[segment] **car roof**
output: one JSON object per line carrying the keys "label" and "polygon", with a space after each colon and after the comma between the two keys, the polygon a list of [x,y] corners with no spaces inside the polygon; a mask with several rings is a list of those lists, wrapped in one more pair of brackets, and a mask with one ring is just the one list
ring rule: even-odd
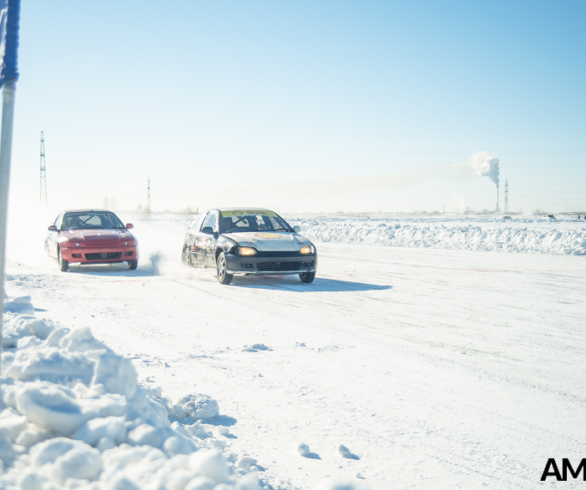
{"label": "car roof", "polygon": [[258,207],[232,207],[228,208],[217,208],[213,210],[217,210],[221,212],[240,211],[267,211],[274,212],[271,210],[266,208]]}
{"label": "car roof", "polygon": [[70,209],[63,211],[64,215],[65,213],[80,212],[113,212],[111,211],[106,209],[92,208],[89,208],[85,209]]}

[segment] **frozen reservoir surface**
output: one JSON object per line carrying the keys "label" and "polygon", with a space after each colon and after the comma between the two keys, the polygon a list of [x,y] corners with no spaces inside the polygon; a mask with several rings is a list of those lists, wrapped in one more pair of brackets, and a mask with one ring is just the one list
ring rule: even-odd
{"label": "frozen reservoir surface", "polygon": [[[186,396],[199,393],[218,403],[219,415],[190,421],[204,432],[193,429],[185,438],[205,451],[215,450],[224,460],[232,479],[223,484],[237,486],[236,479],[260,477],[261,486],[277,489],[312,489],[329,476],[377,490],[396,488],[537,488],[548,457],[568,458],[577,464],[586,454],[585,316],[586,266],[578,236],[585,233],[582,222],[508,224],[460,222],[457,227],[527,228],[575,234],[564,249],[546,245],[507,253],[462,247],[409,247],[340,239],[318,244],[319,266],[316,282],[308,286],[293,276],[256,278],[238,276],[230,286],[220,286],[211,270],[184,269],[178,262],[185,219],[171,217],[134,221],[141,246],[141,262],[136,272],[121,266],[72,267],[69,273],[60,273],[53,261],[12,247],[8,265],[7,292],[12,298],[31,294],[35,317],[51,328],[89,329],[93,338],[136,371],[138,392],[168,410],[159,414],[156,430],[180,432],[185,420],[173,426],[183,410],[197,409]],[[106,451],[134,450],[150,439],[167,460],[186,446],[165,444],[172,432],[155,437],[134,418],[124,434],[120,427],[94,448],[95,479],[107,478]],[[29,447],[13,442],[22,460],[17,472],[26,473],[38,459]],[[17,347],[33,352],[43,348],[51,334],[45,339],[16,341]],[[64,485],[67,465],[46,467],[55,484]],[[87,390],[99,390],[99,380],[89,366],[86,375]],[[206,465],[181,456],[184,471],[198,471]],[[457,226],[451,222],[419,223],[402,223],[411,227]],[[320,236],[317,229],[306,220],[307,236]],[[563,487],[576,488],[584,482],[569,480]],[[86,434],[100,435],[97,422]],[[77,388],[84,401],[93,393]],[[138,473],[119,474],[132,481]],[[14,472],[7,457],[4,471]],[[63,451],[70,436],[64,433]]]}

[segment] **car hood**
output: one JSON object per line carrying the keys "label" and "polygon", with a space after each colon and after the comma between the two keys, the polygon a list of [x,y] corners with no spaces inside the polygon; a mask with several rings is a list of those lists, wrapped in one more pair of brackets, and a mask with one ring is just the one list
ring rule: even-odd
{"label": "car hood", "polygon": [[85,242],[86,246],[116,246],[122,244],[120,243],[134,238],[132,234],[126,230],[98,229],[89,230],[85,229],[83,230],[67,230],[63,232],[67,240],[73,240]]}
{"label": "car hood", "polygon": [[229,233],[223,235],[236,242],[241,246],[248,246],[256,248],[259,251],[299,251],[302,246],[312,244],[308,239],[296,233],[286,232],[262,232],[257,232]]}

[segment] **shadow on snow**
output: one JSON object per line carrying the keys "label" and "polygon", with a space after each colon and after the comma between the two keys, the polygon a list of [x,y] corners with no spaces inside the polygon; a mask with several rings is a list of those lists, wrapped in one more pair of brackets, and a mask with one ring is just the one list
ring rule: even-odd
{"label": "shadow on snow", "polygon": [[237,287],[261,289],[278,289],[299,292],[324,292],[365,291],[386,290],[393,288],[389,285],[379,285],[348,281],[322,278],[316,278],[313,283],[309,284],[302,283],[297,275],[292,276],[234,276],[232,285]]}
{"label": "shadow on snow", "polygon": [[126,264],[127,263],[115,263],[111,264],[78,265],[73,264],[69,266],[68,274],[91,275],[104,275],[118,277],[150,277],[159,275],[159,271],[155,268],[151,266],[140,267],[136,270],[130,270]]}

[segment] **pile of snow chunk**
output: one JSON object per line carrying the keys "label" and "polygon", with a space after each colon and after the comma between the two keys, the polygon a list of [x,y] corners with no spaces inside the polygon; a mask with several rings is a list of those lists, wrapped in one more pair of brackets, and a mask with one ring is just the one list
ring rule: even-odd
{"label": "pile of snow chunk", "polygon": [[152,391],[139,385],[136,372],[130,361],[118,355],[95,338],[87,328],[74,329],[54,327],[35,317],[29,296],[5,300],[2,370],[0,382],[0,488],[30,490],[55,490],[66,488],[89,490],[115,489],[134,490],[259,490],[266,487],[259,481],[256,465],[242,463],[242,457],[222,452],[226,442],[214,439],[196,419],[219,415],[217,401],[203,395],[187,395],[173,406],[163,398],[157,398]]}
{"label": "pile of snow chunk", "polygon": [[204,419],[213,418],[219,415],[219,407],[217,401],[206,395],[196,394],[190,394],[179,399],[176,404],[172,407],[175,415],[180,418],[188,416],[198,419]]}
{"label": "pile of snow chunk", "polygon": [[562,255],[586,255],[586,228],[580,224],[572,228],[553,228],[542,223],[532,224],[523,223],[505,226],[487,222],[478,222],[478,224],[425,221],[399,221],[387,219],[324,218],[298,219],[290,222],[301,226],[303,235],[312,240],[325,242],[444,249],[528,253],[538,253]]}

